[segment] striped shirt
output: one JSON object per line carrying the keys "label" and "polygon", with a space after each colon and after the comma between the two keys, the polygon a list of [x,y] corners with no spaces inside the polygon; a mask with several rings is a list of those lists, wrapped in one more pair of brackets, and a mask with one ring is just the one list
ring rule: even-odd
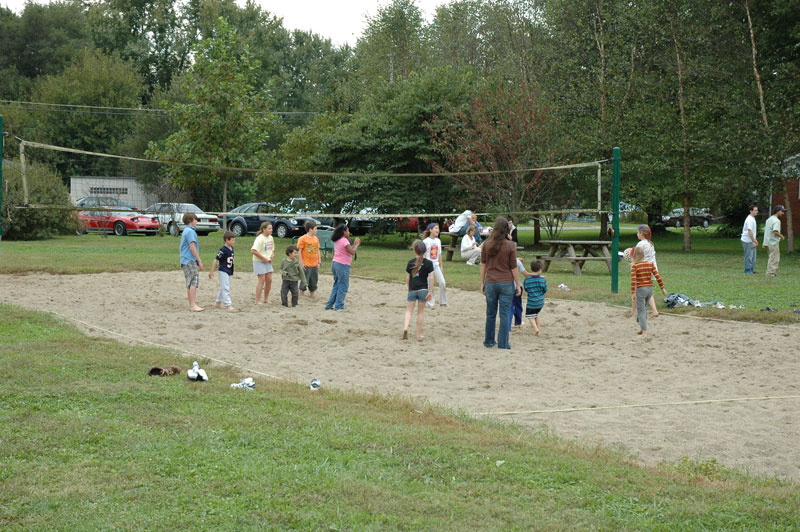
{"label": "striped shirt", "polygon": [[523,283],[524,288],[527,293],[527,308],[533,308],[531,309],[542,308],[544,305],[544,296],[547,291],[547,284],[545,279],[539,275],[531,275],[526,278]]}
{"label": "striped shirt", "polygon": [[651,286],[653,286],[651,276],[654,276],[662,290],[664,289],[664,284],[662,279],[652,262],[642,261],[633,264],[631,270],[631,293],[635,292],[636,288]]}

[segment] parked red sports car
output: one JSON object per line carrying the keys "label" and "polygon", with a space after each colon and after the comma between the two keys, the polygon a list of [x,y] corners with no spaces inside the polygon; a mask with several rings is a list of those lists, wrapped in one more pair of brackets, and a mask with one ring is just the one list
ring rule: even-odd
{"label": "parked red sports car", "polygon": [[121,236],[131,233],[142,233],[148,235],[153,235],[158,232],[160,225],[159,221],[155,217],[141,215],[140,213],[129,211],[78,211],[78,217],[82,227],[81,233],[91,232],[112,233],[115,235]]}

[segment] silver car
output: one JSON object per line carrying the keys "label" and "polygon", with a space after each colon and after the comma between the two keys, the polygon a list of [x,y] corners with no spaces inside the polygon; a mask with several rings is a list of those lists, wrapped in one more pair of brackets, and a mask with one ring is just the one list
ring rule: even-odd
{"label": "silver car", "polygon": [[217,215],[207,214],[194,204],[186,203],[157,203],[148,207],[144,212],[151,214],[158,219],[160,223],[166,227],[170,235],[177,236],[181,233],[185,226],[182,220],[184,213],[191,212],[196,214],[198,221],[196,228],[197,235],[205,235],[219,230],[219,221]]}

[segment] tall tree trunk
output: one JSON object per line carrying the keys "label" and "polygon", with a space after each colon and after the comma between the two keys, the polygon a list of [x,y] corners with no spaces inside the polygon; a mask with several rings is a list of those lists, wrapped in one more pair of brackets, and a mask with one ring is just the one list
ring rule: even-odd
{"label": "tall tree trunk", "polygon": [[691,251],[690,212],[690,192],[689,185],[690,181],[689,166],[689,147],[685,108],[685,101],[683,75],[683,63],[680,46],[678,40],[674,18],[670,17],[670,24],[676,57],[676,67],[678,84],[679,104],[682,139],[683,175],[684,234],[683,243],[683,251]]}
{"label": "tall tree trunk", "polygon": [[228,210],[227,205],[227,192],[229,177],[225,177],[223,181],[223,199],[222,203],[223,215],[223,230],[226,231],[228,230],[227,215]]}
{"label": "tall tree trunk", "polygon": [[534,218],[534,245],[541,243],[541,227],[540,216],[537,214]]}
{"label": "tall tree trunk", "polygon": [[[769,142],[770,138],[769,124],[765,107],[765,100],[763,88],[757,64],[757,50],[752,22],[749,6],[749,0],[745,0],[745,6],[751,43],[753,70],[759,96],[761,119],[767,141]],[[790,190],[789,179],[784,179],[783,172],[783,165],[779,164],[784,189],[787,227],[786,230],[787,252],[794,252],[794,237],[792,223],[793,218],[790,197]]]}

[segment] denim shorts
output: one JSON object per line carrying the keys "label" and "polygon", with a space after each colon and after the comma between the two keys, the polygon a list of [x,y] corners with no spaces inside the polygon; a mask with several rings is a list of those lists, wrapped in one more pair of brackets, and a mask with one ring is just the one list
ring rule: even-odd
{"label": "denim shorts", "polygon": [[419,301],[424,302],[428,294],[428,289],[419,289],[421,290],[408,291],[407,300],[408,302],[412,302]]}
{"label": "denim shorts", "polygon": [[253,261],[253,270],[256,275],[261,275],[274,272],[272,262],[267,263],[260,261]]}

